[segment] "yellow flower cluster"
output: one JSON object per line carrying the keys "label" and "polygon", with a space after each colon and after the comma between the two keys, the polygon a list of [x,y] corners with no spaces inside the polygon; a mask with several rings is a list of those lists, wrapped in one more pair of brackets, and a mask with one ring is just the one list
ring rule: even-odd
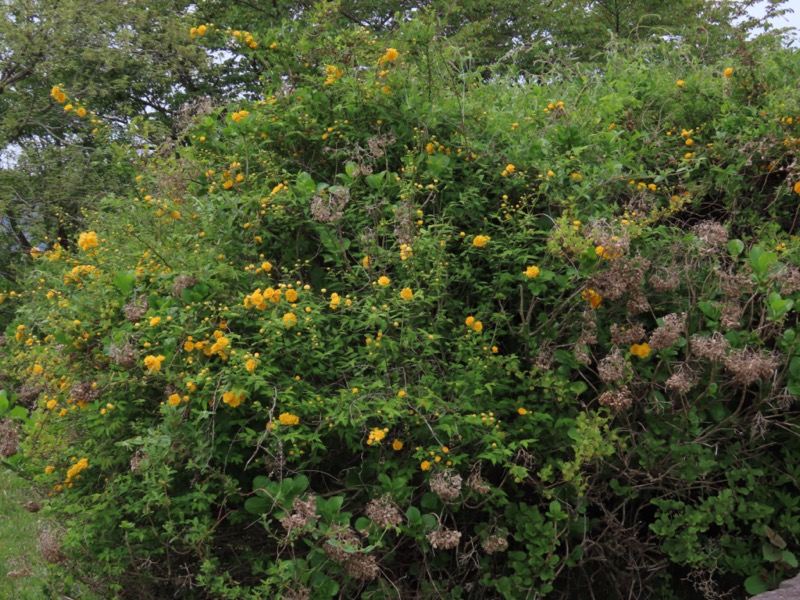
{"label": "yellow flower cluster", "polygon": [[87,458],[81,458],[67,470],[65,483],[70,483],[80,472],[86,469],[89,465]]}
{"label": "yellow flower cluster", "polygon": [[516,171],[516,166],[510,163],[509,163],[502,172],[500,176],[506,177],[512,174]]}
{"label": "yellow flower cluster", "polygon": [[51,95],[55,100],[61,104],[65,103],[67,98],[66,93],[57,86],[53,86],[51,90]]}
{"label": "yellow flower cluster", "polygon": [[286,412],[279,414],[279,422],[283,425],[287,425],[289,426],[294,425],[298,425],[300,421],[299,416]]}
{"label": "yellow flower cluster", "polygon": [[389,62],[395,62],[399,56],[399,52],[393,48],[389,48],[383,56],[379,59],[379,63],[382,64]]}
{"label": "yellow flower cluster", "polygon": [[169,405],[174,407],[180,404],[182,399],[181,398],[177,393],[173,393],[175,394],[171,394],[168,398],[168,403]]}
{"label": "yellow flower cluster", "polygon": [[476,235],[473,240],[472,245],[478,248],[482,248],[486,246],[491,239],[489,236],[481,235]]}
{"label": "yellow flower cluster", "polygon": [[65,274],[64,279],[65,284],[75,283],[76,284],[81,283],[84,277],[92,275],[97,271],[96,267],[89,265],[78,265],[72,269],[69,273]]}
{"label": "yellow flower cluster", "polygon": [[325,70],[326,78],[325,85],[331,85],[344,75],[344,71],[338,67],[334,65],[326,65]]}
{"label": "yellow flower cluster", "polygon": [[335,292],[331,294],[330,302],[329,307],[334,310],[338,309],[342,301],[341,296]]}
{"label": "yellow flower cluster", "polygon": [[377,281],[379,285],[384,286],[384,287],[389,285],[391,281],[389,277],[385,276],[380,276]]}
{"label": "yellow flower cluster", "polygon": [[525,271],[524,273],[526,277],[530,278],[534,278],[538,276],[540,272],[540,269],[536,266],[528,266]]}
{"label": "yellow flower cluster", "polygon": [[581,296],[583,300],[589,302],[591,308],[596,310],[600,305],[602,301],[602,296],[591,289],[587,289],[582,292]]}
{"label": "yellow flower cluster", "polygon": [[249,115],[249,112],[246,110],[241,110],[231,114],[231,118],[234,122],[239,123],[241,120]]}
{"label": "yellow flower cluster", "polygon": [[236,30],[232,32],[232,36],[240,40],[251,48],[254,49],[258,47],[258,43],[254,39],[250,33],[246,31],[240,31]]}
{"label": "yellow flower cluster", "polygon": [[543,109],[545,113],[549,113],[553,111],[564,111],[564,103],[561,101],[557,101],[559,102],[547,104],[549,105]]}
{"label": "yellow flower cluster", "polygon": [[386,436],[387,431],[388,433],[388,428],[380,429],[382,428],[373,428],[370,432],[367,441],[367,445],[372,445],[376,443],[380,443]]}
{"label": "yellow flower cluster", "polygon": [[189,33],[191,38],[194,38],[198,36],[204,36],[208,29],[206,25],[199,25],[201,26],[191,28]]}
{"label": "yellow flower cluster", "polygon": [[270,301],[276,304],[280,303],[282,292],[269,287],[262,292],[260,287],[251,294],[246,296],[243,302],[245,308],[255,308],[261,310],[266,310],[266,301]]}
{"label": "yellow flower cluster", "polygon": [[222,401],[227,404],[233,408],[235,408],[241,404],[245,399],[245,392],[241,390],[235,390],[223,393]]}
{"label": "yellow flower cluster", "polygon": [[165,355],[160,355],[156,356],[152,355],[147,355],[144,360],[144,364],[147,369],[149,373],[156,373],[161,370],[162,363],[165,359]]}
{"label": "yellow flower cluster", "polygon": [[630,351],[633,355],[638,357],[642,359],[646,358],[651,352],[651,347],[646,342],[641,344],[635,344],[630,347]]}
{"label": "yellow flower cluster", "polygon": [[287,328],[294,327],[298,321],[297,316],[293,313],[285,313],[282,318],[283,325]]}
{"label": "yellow flower cluster", "polygon": [[472,316],[468,316],[465,321],[465,326],[472,328],[476,332],[480,333],[483,329],[482,322],[477,320]]}
{"label": "yellow flower cluster", "polygon": [[413,291],[408,287],[404,287],[400,294],[401,298],[407,301],[409,301],[413,299],[414,295]]}

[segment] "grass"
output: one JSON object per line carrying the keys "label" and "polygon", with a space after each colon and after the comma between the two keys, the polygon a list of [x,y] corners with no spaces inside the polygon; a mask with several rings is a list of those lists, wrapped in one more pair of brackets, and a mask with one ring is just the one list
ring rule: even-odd
{"label": "grass", "polygon": [[25,481],[12,472],[0,466],[0,598],[13,598],[17,600],[35,600],[57,597],[47,586],[46,579],[48,566],[41,557],[38,550],[38,534],[42,525],[40,516],[22,508],[21,503],[32,500]]}

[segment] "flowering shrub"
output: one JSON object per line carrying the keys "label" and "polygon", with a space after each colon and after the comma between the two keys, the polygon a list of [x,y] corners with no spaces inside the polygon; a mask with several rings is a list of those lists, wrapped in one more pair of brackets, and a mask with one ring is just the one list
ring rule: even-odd
{"label": "flowering shrub", "polygon": [[702,66],[669,54],[658,71],[624,55],[610,61],[603,76],[576,72],[543,87],[482,80],[423,20],[408,22],[389,48],[363,32],[315,31],[313,40],[277,29],[262,36],[202,24],[191,30],[187,44],[229,35],[247,55],[275,66],[261,101],[218,109],[190,130],[179,167],[166,157],[150,157],[128,198],[109,197],[87,224],[74,253],[54,246],[41,254],[6,335],[4,368],[16,384],[15,401],[31,411],[19,460],[49,497],[47,511],[67,529],[61,544],[77,576],[121,595],[243,598],[414,597],[584,597],[588,587],[665,597],[689,597],[690,589],[758,588],[794,568],[800,535],[793,454],[799,451],[793,398],[800,390],[795,304],[800,290],[800,249],[795,234],[797,117],[787,125],[787,106],[797,106],[798,57],[777,49],[758,68]]}

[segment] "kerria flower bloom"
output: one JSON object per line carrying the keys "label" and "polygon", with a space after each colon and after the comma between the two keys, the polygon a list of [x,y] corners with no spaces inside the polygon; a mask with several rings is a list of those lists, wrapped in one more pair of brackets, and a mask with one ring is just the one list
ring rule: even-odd
{"label": "kerria flower bloom", "polygon": [[482,248],[486,246],[491,239],[489,236],[481,235],[476,235],[473,240],[473,245],[478,248]]}
{"label": "kerria flower bloom", "polygon": [[97,235],[93,230],[89,232],[84,232],[79,235],[78,244],[82,250],[87,251],[98,246],[99,242]]}

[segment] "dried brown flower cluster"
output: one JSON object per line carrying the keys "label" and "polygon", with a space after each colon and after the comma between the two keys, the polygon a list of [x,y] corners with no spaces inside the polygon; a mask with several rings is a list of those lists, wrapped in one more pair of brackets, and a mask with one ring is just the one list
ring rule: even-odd
{"label": "dried brown flower cluster", "polygon": [[396,527],[403,523],[403,519],[402,514],[391,502],[388,497],[384,496],[380,498],[371,500],[365,507],[365,515],[376,524],[380,527]]}
{"label": "dried brown flower cluster", "polygon": [[718,362],[724,359],[730,347],[729,342],[718,331],[710,336],[703,336],[695,334],[691,338],[691,352],[698,357],[714,362]]}
{"label": "dried brown flower cluster", "polygon": [[142,296],[130,302],[123,307],[123,311],[127,319],[132,322],[139,322],[149,309],[149,304],[146,297]]}
{"label": "dried brown flower cluster", "polygon": [[660,326],[650,334],[649,345],[653,351],[658,351],[671,346],[675,344],[684,332],[686,317],[685,312],[679,315],[674,312],[663,317],[663,325]]}
{"label": "dried brown flower cluster", "polygon": [[460,531],[450,529],[442,527],[438,530],[432,532],[427,535],[427,538],[433,549],[452,549],[458,546],[462,535]]}
{"label": "dried brown flower cluster", "polygon": [[294,499],[293,506],[293,512],[280,520],[281,524],[289,535],[295,529],[301,529],[315,522],[316,520],[316,496],[310,494],[305,501],[298,497]]}
{"label": "dried brown flower cluster", "polygon": [[183,291],[195,285],[200,280],[196,277],[185,275],[179,275],[175,280],[170,294],[175,298],[180,299]]}
{"label": "dried brown flower cluster", "polygon": [[92,402],[100,396],[101,391],[91,383],[87,382],[83,382],[73,385],[70,391],[71,397],[77,402]]}
{"label": "dried brown flower cluster", "polygon": [[329,539],[323,546],[323,550],[334,562],[343,565],[346,573],[355,579],[366,581],[373,580],[379,576],[380,570],[373,555],[360,552],[361,544],[360,540],[352,529],[348,528],[337,532],[333,538],[334,543]]}
{"label": "dried brown flower cluster", "polygon": [[665,383],[667,390],[686,394],[696,383],[696,379],[693,374],[685,365],[681,365],[678,370],[669,377]]}
{"label": "dried brown flower cluster", "polygon": [[624,357],[619,349],[616,348],[607,356],[598,362],[598,373],[600,378],[603,382],[608,384],[613,383],[617,383],[625,379],[628,374],[627,364]]}
{"label": "dried brown flower cluster", "polygon": [[612,324],[610,330],[612,344],[625,346],[637,343],[643,340],[646,334],[644,327],[639,324],[634,324],[627,327],[615,324]]}
{"label": "dried brown flower cluster", "polygon": [[616,391],[610,390],[605,392],[598,397],[598,403],[602,406],[610,408],[614,413],[626,410],[632,406],[632,395],[627,387]]}
{"label": "dried brown flower cluster", "polygon": [[505,551],[509,546],[507,538],[496,535],[491,535],[481,542],[482,549],[488,554]]}
{"label": "dried brown flower cluster", "polygon": [[462,479],[460,475],[451,471],[443,471],[433,476],[430,480],[430,485],[431,489],[443,502],[448,503],[454,501],[460,496],[462,484]]}
{"label": "dried brown flower cluster", "polygon": [[19,426],[10,419],[6,419],[1,421],[0,422],[0,456],[7,458],[12,456],[17,453],[19,445]]}
{"label": "dried brown flower cluster", "polygon": [[759,353],[746,347],[745,349],[732,351],[727,357],[724,362],[725,366],[733,375],[733,380],[738,383],[745,385],[751,384],[761,379],[768,379],[774,376],[776,370],[779,365],[779,362],[776,357],[770,354]]}
{"label": "dried brown flower cluster", "polygon": [[109,356],[115,364],[125,368],[132,368],[136,365],[137,353],[135,348],[131,343],[127,342],[123,344],[112,344],[109,348]]}
{"label": "dried brown flower cluster", "polygon": [[702,245],[702,251],[707,252],[716,252],[728,241],[728,233],[724,226],[714,221],[707,220],[699,223],[694,226],[692,230],[695,235],[700,241]]}
{"label": "dried brown flower cluster", "polygon": [[350,198],[349,192],[347,188],[339,188],[327,194],[318,194],[313,197],[311,205],[311,213],[314,220],[324,223],[335,222],[339,220],[343,217],[345,208],[349,202]]}

